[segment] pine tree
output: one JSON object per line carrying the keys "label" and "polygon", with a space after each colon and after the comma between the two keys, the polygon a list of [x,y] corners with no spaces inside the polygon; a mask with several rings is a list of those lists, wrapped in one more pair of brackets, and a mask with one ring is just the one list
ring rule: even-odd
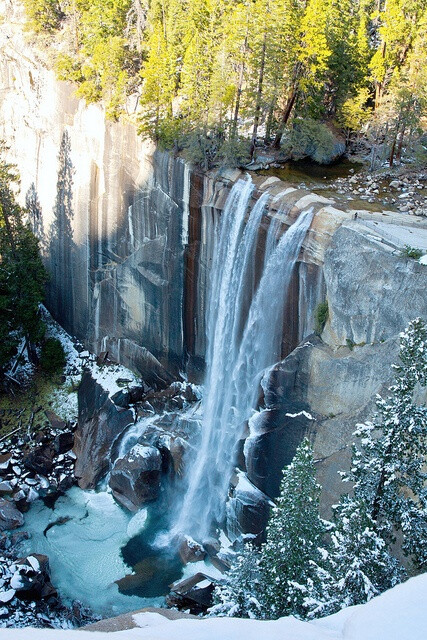
{"label": "pine tree", "polygon": [[373,421],[357,425],[358,448],[354,447],[350,473],[343,474],[345,480],[353,481],[355,500],[364,502],[375,531],[387,544],[393,542],[397,530],[403,534],[403,552],[412,557],[418,568],[425,568],[427,557],[427,476],[425,465],[427,450],[427,407],[414,404],[414,392],[417,386],[427,387],[427,327],[421,319],[417,317],[400,336],[400,365],[394,365],[396,381],[389,389],[389,396],[385,399],[378,396],[377,403],[378,411]]}
{"label": "pine tree", "polygon": [[248,618],[260,618],[265,617],[262,603],[263,599],[263,578],[260,566],[261,555],[259,550],[250,545],[246,545],[241,553],[237,555],[224,581],[216,587],[214,598],[215,604],[209,612],[213,615]]}
{"label": "pine tree", "polygon": [[266,531],[266,543],[262,546],[260,566],[263,578],[263,595],[268,617],[276,618],[288,615],[304,618],[314,609],[321,610],[323,583],[325,579],[324,565],[326,553],[322,548],[327,527],[319,515],[319,505],[320,487],[315,480],[315,471],[312,448],[306,438],[299,446],[292,462],[284,471],[278,500],[272,511]]}
{"label": "pine tree", "polygon": [[284,469],[279,498],[272,509],[266,531],[266,542],[258,549],[248,546],[237,557],[224,581],[216,590],[216,604],[212,612],[221,615],[264,618],[274,618],[291,615],[301,618],[320,616],[331,599],[327,590],[333,582],[328,570],[329,558],[327,550],[323,548],[323,538],[330,525],[319,518],[319,502],[320,486],[316,483],[313,452],[309,442],[306,438],[299,446],[291,464]]}
{"label": "pine tree", "polygon": [[327,593],[330,599],[328,604],[324,609],[324,614],[330,614],[342,608],[367,602],[372,598],[401,581],[403,575],[403,571],[397,560],[390,555],[383,539],[375,530],[375,524],[368,512],[366,503],[359,499],[345,495],[335,509],[336,526],[331,534],[332,546],[329,559],[330,565],[330,571],[333,581],[329,586]]}
{"label": "pine tree", "polygon": [[[0,159],[0,311],[1,315],[0,332],[0,376],[13,354],[21,337],[25,337],[27,343],[36,342],[41,338],[43,330],[39,312],[39,305],[44,295],[44,286],[47,276],[40,258],[38,242],[30,228],[23,220],[24,212],[16,202],[12,186],[18,179],[13,166]],[[0,152],[4,153],[5,147],[1,143]]]}

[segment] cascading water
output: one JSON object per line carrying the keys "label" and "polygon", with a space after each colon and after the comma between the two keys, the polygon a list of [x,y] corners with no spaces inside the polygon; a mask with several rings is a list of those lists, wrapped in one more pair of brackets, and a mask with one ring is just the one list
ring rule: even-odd
{"label": "cascading water", "polygon": [[[279,359],[283,321],[283,311],[292,272],[305,236],[313,217],[312,209],[305,211],[275,245],[275,225],[267,235],[266,254],[260,282],[253,296],[255,281],[255,254],[259,227],[269,195],[265,193],[254,205],[245,223],[254,186],[249,179],[237,181],[230,193],[217,232],[215,251],[212,267],[207,318],[207,368],[202,406],[201,440],[195,457],[188,465],[187,484],[180,510],[172,528],[172,535],[188,534],[201,541],[209,537],[213,526],[223,523],[226,499],[237,447],[246,423],[256,406],[260,380],[265,370]],[[248,312],[247,298],[252,296]]]}

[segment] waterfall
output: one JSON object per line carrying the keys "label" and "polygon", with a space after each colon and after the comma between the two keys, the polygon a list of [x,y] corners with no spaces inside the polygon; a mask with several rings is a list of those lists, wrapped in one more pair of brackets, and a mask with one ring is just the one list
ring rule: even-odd
{"label": "waterfall", "polygon": [[242,438],[246,424],[257,404],[260,380],[265,370],[280,358],[284,306],[294,265],[313,216],[312,209],[304,211],[277,243],[276,236],[277,227],[274,222],[267,235],[263,273],[255,290],[255,256],[259,227],[269,195],[265,194],[255,203],[248,215],[248,209],[253,190],[252,180],[238,180],[231,190],[216,233],[207,315],[207,354],[200,441],[195,454],[187,466],[187,484],[172,531],[173,535],[188,534],[202,542],[210,536],[212,527],[222,523],[224,519],[225,505],[238,442]]}

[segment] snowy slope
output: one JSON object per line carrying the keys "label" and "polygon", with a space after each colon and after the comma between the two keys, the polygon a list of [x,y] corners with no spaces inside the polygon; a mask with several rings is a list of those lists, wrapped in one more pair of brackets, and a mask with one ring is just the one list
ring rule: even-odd
{"label": "snowy slope", "polygon": [[0,640],[89,640],[182,640],[272,640],[427,640],[427,573],[397,586],[366,604],[349,608],[329,617],[311,622],[302,622],[291,617],[273,621],[258,621],[227,618],[213,618],[200,620],[186,619],[171,621],[156,613],[140,613],[133,616],[136,628],[111,634],[95,632],[88,636],[86,631],[65,631],[41,629],[0,629]]}

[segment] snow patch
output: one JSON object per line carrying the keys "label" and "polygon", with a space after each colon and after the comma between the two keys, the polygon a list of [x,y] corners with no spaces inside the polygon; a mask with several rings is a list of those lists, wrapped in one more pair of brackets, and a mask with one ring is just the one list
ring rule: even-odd
{"label": "snow patch", "polygon": [[[258,640],[262,639],[275,640],[424,640],[427,636],[427,610],[425,603],[427,596],[427,574],[423,574],[397,586],[363,605],[357,605],[325,618],[307,622],[288,617],[273,621],[265,621],[231,618],[217,618],[169,620],[159,614],[152,612],[134,613],[133,622],[138,626],[132,629],[111,633],[91,632],[92,640],[186,640],[193,638],[200,640]],[[0,629],[0,640],[87,640],[88,636],[87,631],[72,630],[28,629]]]}

